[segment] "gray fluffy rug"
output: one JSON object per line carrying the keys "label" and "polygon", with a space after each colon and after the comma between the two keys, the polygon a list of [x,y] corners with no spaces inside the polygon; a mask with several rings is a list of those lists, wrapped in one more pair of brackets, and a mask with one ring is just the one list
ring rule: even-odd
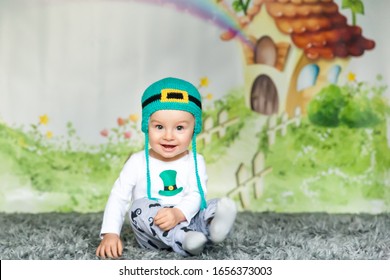
{"label": "gray fluffy rug", "polygon": [[[328,214],[322,213],[290,214],[240,212],[238,216],[233,232],[227,240],[220,244],[207,247],[202,255],[186,259],[221,259],[282,260],[287,259],[302,260],[310,260],[347,259],[351,260],[372,259],[390,259],[390,213],[377,215],[361,214]],[[76,213],[14,214],[0,213],[0,259],[38,259],[42,260],[53,259],[61,260],[70,259],[83,259],[92,260],[96,259],[95,250],[99,242],[98,236],[102,219],[102,213],[80,214]],[[136,244],[127,220],[123,232],[123,240],[125,244],[123,259],[184,259],[179,255],[172,252],[160,251],[149,251],[141,250]]]}

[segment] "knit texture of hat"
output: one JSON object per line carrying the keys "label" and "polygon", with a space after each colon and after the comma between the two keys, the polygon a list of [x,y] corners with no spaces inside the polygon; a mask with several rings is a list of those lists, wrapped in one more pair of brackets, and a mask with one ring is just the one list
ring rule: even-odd
{"label": "knit texture of hat", "polygon": [[195,122],[194,133],[192,139],[192,148],[194,160],[197,183],[199,192],[201,196],[201,209],[206,208],[206,202],[198,171],[196,144],[196,137],[200,132],[202,128],[202,113],[201,96],[197,88],[187,81],[181,79],[169,77],[158,81],[150,85],[145,91],[141,99],[142,105],[142,119],[141,128],[145,135],[145,146],[147,184],[147,194],[149,199],[156,200],[151,194],[151,186],[149,164],[149,145],[148,128],[150,116],[155,112],[161,110],[177,110],[189,112],[194,116]]}
{"label": "knit texture of hat", "polygon": [[195,118],[195,129],[194,133],[197,134],[202,130],[202,119],[201,96],[197,88],[189,82],[175,78],[165,78],[154,83],[146,89],[142,97],[142,130],[145,134],[148,130],[148,124],[150,116],[155,112],[159,110],[180,110],[190,112]]}

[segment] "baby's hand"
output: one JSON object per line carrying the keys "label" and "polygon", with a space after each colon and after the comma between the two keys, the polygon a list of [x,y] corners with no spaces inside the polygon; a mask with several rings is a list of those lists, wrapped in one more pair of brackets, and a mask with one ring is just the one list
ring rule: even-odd
{"label": "baby's hand", "polygon": [[179,223],[186,220],[185,216],[184,215],[180,209],[176,208],[163,208],[159,210],[154,218],[154,223],[164,231],[168,231],[174,227]]}
{"label": "baby's hand", "polygon": [[122,255],[122,252],[123,248],[122,243],[118,235],[113,233],[108,233],[106,234],[105,234],[101,242],[96,251],[96,256],[103,258],[117,258]]}

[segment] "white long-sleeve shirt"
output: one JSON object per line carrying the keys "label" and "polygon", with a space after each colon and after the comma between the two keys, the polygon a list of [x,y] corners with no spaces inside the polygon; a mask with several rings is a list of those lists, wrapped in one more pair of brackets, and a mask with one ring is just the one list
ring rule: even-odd
{"label": "white long-sleeve shirt", "polygon": [[[149,156],[149,163],[151,186],[151,194],[153,198],[157,198],[159,203],[166,205],[173,205],[182,211],[187,221],[190,222],[199,210],[201,199],[197,183],[194,160],[192,152],[187,152],[189,153],[176,161],[164,162]],[[105,209],[101,231],[101,235],[105,233],[113,233],[120,234],[126,215],[130,207],[132,201],[142,198],[147,198],[146,160],[144,151],[140,151],[132,155],[126,162],[113,186]],[[172,196],[164,196],[159,194],[159,190],[164,190],[164,183],[159,174],[166,170],[174,170],[177,172],[176,181],[177,188],[183,187],[183,190],[177,194]],[[205,197],[207,192],[206,188],[207,178],[205,162],[203,156],[197,154],[198,172]]]}

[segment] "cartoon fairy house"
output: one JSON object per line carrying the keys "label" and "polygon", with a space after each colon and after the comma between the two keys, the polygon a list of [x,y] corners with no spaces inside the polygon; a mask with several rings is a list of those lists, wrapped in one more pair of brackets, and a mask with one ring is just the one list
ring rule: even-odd
{"label": "cartoon fairy house", "polygon": [[[307,104],[319,90],[330,83],[337,84],[340,76],[348,64],[349,59],[354,56],[361,56],[365,50],[373,49],[375,45],[374,41],[364,38],[360,27],[348,25],[346,17],[340,14],[338,5],[331,0],[254,0],[252,6],[247,11],[246,15],[237,19],[247,40],[241,40],[243,49],[245,85],[247,104],[252,110],[264,115],[271,115],[287,112],[290,117],[294,115],[297,108],[301,109],[302,114],[306,113]],[[230,40],[238,36],[237,31],[227,31],[221,35],[222,40]]]}

